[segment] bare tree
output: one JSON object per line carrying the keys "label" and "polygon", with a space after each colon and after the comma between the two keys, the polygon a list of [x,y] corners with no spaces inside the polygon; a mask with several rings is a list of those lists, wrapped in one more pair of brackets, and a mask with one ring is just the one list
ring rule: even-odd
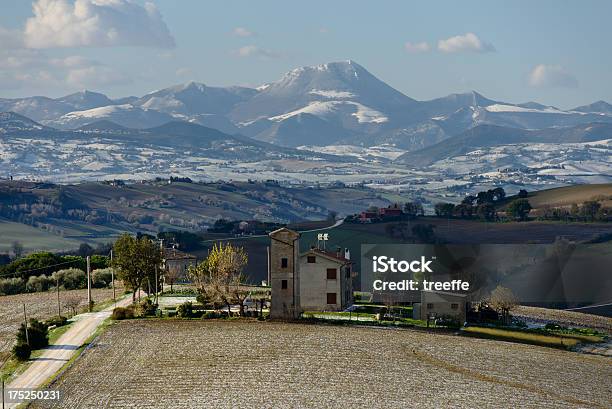
{"label": "bare tree", "polygon": [[74,295],[70,295],[65,299],[64,303],[64,307],[71,310],[73,316],[76,315],[76,311],[82,301],[81,297]]}
{"label": "bare tree", "polygon": [[518,299],[510,289],[499,285],[492,291],[489,301],[489,305],[496,310],[501,313],[503,322],[508,325],[510,317],[510,313],[518,304]]}
{"label": "bare tree", "polygon": [[180,268],[174,266],[170,266],[165,270],[164,275],[165,281],[170,284],[170,290],[172,293],[173,289],[173,285],[179,278],[181,273]]}

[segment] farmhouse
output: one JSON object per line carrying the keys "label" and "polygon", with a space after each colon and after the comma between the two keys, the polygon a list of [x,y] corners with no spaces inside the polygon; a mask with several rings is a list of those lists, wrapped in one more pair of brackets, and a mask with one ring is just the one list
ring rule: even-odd
{"label": "farmhouse", "polygon": [[421,302],[414,305],[413,316],[425,321],[432,319],[448,317],[454,319],[463,324],[466,320],[466,306],[467,296],[463,294],[435,291],[421,291]]}
{"label": "farmhouse", "polygon": [[297,318],[304,311],[338,311],[344,309],[352,303],[352,265],[348,252],[339,249],[335,252],[312,248],[303,253],[299,253],[299,233],[286,228],[282,228],[269,234],[271,239],[269,258],[270,282],[272,292],[270,318],[289,319]]}
{"label": "farmhouse", "polygon": [[176,281],[180,281],[185,279],[188,268],[197,264],[197,258],[193,255],[181,251],[175,248],[164,248],[162,253],[163,257],[162,263],[163,263],[164,270],[172,274]]}

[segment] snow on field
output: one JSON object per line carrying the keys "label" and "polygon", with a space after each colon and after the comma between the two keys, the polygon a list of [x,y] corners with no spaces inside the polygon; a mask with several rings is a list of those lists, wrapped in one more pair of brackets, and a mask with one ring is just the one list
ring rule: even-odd
{"label": "snow on field", "polygon": [[393,160],[405,153],[407,151],[386,145],[367,147],[363,147],[352,145],[330,145],[328,146],[299,146],[297,149],[329,154],[353,156],[364,160],[367,157],[379,157]]}

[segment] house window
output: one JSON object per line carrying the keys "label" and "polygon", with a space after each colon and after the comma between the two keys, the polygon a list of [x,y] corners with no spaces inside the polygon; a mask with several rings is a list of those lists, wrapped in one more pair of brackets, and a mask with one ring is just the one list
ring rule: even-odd
{"label": "house window", "polygon": [[337,278],[337,270],[333,268],[328,268],[327,271],[327,279],[330,280],[336,280]]}
{"label": "house window", "polygon": [[307,256],[307,263],[316,263],[316,256]]}
{"label": "house window", "polygon": [[287,268],[288,266],[288,258],[284,257],[282,258],[281,259],[281,268]]}
{"label": "house window", "polygon": [[287,280],[282,280],[281,283],[281,287],[282,289],[286,289],[288,288],[288,284]]}
{"label": "house window", "polygon": [[427,309],[433,309],[434,307],[433,303],[428,303],[427,305]]}
{"label": "house window", "polygon": [[451,305],[451,309],[456,310],[458,309],[458,304],[456,303],[452,303]]}
{"label": "house window", "polygon": [[327,304],[336,304],[336,293],[327,293]]}

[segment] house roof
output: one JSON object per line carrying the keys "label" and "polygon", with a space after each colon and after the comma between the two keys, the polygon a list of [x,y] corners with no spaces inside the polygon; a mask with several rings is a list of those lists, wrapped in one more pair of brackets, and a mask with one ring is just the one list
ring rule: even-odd
{"label": "house roof", "polygon": [[164,248],[163,251],[163,258],[166,260],[170,260],[191,259],[198,259],[194,255],[183,252],[177,249],[171,248]]}
{"label": "house roof", "polygon": [[314,248],[316,249],[311,249],[305,252],[300,254],[300,258],[305,256],[312,255],[320,256],[339,263],[340,264],[350,264],[351,260],[347,259],[342,255],[338,256],[335,252],[331,252]]}
{"label": "house roof", "polygon": [[289,229],[285,227],[283,227],[269,233],[269,236],[274,236],[279,234],[285,232],[296,237],[299,237],[300,235],[301,234],[293,230]]}

